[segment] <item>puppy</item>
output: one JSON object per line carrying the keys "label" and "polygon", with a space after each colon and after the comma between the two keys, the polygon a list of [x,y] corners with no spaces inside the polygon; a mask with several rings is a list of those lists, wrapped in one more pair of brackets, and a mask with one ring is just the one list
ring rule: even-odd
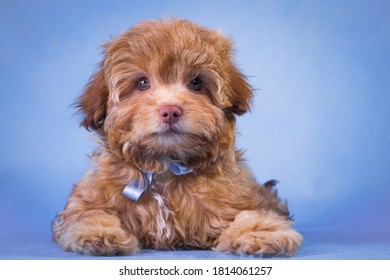
{"label": "puppy", "polygon": [[145,248],[162,250],[185,249],[212,249],[222,252],[268,256],[275,255],[284,256],[293,255],[303,239],[292,227],[287,206],[278,198],[272,181],[262,186],[256,182],[235,146],[235,118],[248,111],[252,96],[251,88],[231,60],[231,42],[219,32],[206,29],[184,20],[165,19],[139,23],[123,34],[105,45],[104,58],[98,70],[91,78],[84,92],[78,100],[77,105],[83,115],[82,126],[93,131],[97,137],[98,147],[91,156],[94,166],[74,187],[64,209],[53,223],[53,240],[66,250],[89,255],[121,255],[134,254]]}

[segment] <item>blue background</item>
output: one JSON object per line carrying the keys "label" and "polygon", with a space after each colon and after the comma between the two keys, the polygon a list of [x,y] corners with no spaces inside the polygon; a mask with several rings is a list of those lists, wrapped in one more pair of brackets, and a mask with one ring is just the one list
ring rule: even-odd
{"label": "blue background", "polygon": [[[50,224],[56,213],[62,209],[73,183],[77,182],[90,165],[87,155],[95,146],[89,134],[78,126],[80,118],[71,105],[79,95],[101,58],[101,45],[141,20],[172,15],[192,20],[203,26],[221,30],[233,39],[235,52],[234,60],[256,90],[252,112],[239,118],[237,146],[245,150],[247,159],[257,179],[262,182],[272,178],[279,179],[279,195],[287,199],[299,230],[306,233],[304,247],[298,257],[317,258],[354,258],[348,254],[332,256],[326,248],[319,245],[328,241],[343,245],[353,240],[370,244],[390,244],[390,47],[390,2],[374,0],[360,1],[109,1],[2,1],[0,3],[0,117],[2,121],[0,143],[0,245],[0,258],[41,258],[61,256],[61,250],[50,242]],[[368,251],[355,257],[390,258],[390,255],[368,255]]]}

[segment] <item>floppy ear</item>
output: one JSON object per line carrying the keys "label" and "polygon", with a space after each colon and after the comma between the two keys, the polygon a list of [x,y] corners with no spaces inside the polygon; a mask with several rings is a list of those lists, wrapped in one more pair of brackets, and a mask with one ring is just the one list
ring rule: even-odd
{"label": "floppy ear", "polygon": [[81,121],[80,125],[85,127],[88,130],[96,130],[100,128],[103,124],[104,120],[106,116],[107,103],[109,94],[107,85],[105,79],[104,71],[102,67],[90,78],[90,79],[83,94],[79,98],[76,103],[76,107],[78,107],[80,111],[84,116],[83,120]]}
{"label": "floppy ear", "polygon": [[253,95],[251,86],[247,82],[245,78],[237,69],[233,64],[232,64],[229,72],[230,76],[230,87],[229,98],[232,105],[229,109],[234,113],[238,115],[242,115],[247,112],[250,108],[251,101]]}

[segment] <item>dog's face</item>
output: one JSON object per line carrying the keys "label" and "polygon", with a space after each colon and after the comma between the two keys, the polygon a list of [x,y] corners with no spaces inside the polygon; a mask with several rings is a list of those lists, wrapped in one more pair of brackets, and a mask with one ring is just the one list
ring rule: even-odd
{"label": "dog's face", "polygon": [[248,110],[252,94],[250,87],[231,61],[231,42],[219,33],[199,27],[188,21],[176,20],[164,20],[162,21],[149,21],[138,24],[105,46],[105,57],[98,72],[92,77],[85,91],[78,101],[78,105],[84,114],[82,125],[89,129],[97,130],[107,141],[110,148],[116,155],[134,164],[140,169],[154,171],[162,168],[162,157],[176,159],[191,167],[205,167],[223,153],[234,148],[234,114],[241,115]]}

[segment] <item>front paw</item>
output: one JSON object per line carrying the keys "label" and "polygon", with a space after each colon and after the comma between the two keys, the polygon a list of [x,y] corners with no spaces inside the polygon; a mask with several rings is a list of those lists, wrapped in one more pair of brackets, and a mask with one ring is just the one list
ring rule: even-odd
{"label": "front paw", "polygon": [[293,255],[302,242],[302,236],[291,227],[292,222],[272,212],[242,211],[235,219],[226,230],[222,232],[215,250],[222,252],[228,252],[238,254],[246,254],[264,256],[289,256]]}
{"label": "front paw", "polygon": [[135,236],[130,234],[123,229],[119,217],[99,210],[91,210],[78,217],[64,214],[60,216],[59,220],[53,223],[53,240],[63,247],[66,251],[72,251],[87,255],[113,256],[116,255],[127,255],[134,254],[140,251],[140,244],[138,240]]}
{"label": "front paw", "polygon": [[138,241],[136,237],[132,235],[128,236],[125,232],[121,232],[116,229],[107,228],[103,231],[91,232],[87,234],[76,234],[73,236],[74,242],[71,249],[76,252],[86,255],[107,256],[116,256],[129,255],[137,253],[140,251],[140,246]]}

